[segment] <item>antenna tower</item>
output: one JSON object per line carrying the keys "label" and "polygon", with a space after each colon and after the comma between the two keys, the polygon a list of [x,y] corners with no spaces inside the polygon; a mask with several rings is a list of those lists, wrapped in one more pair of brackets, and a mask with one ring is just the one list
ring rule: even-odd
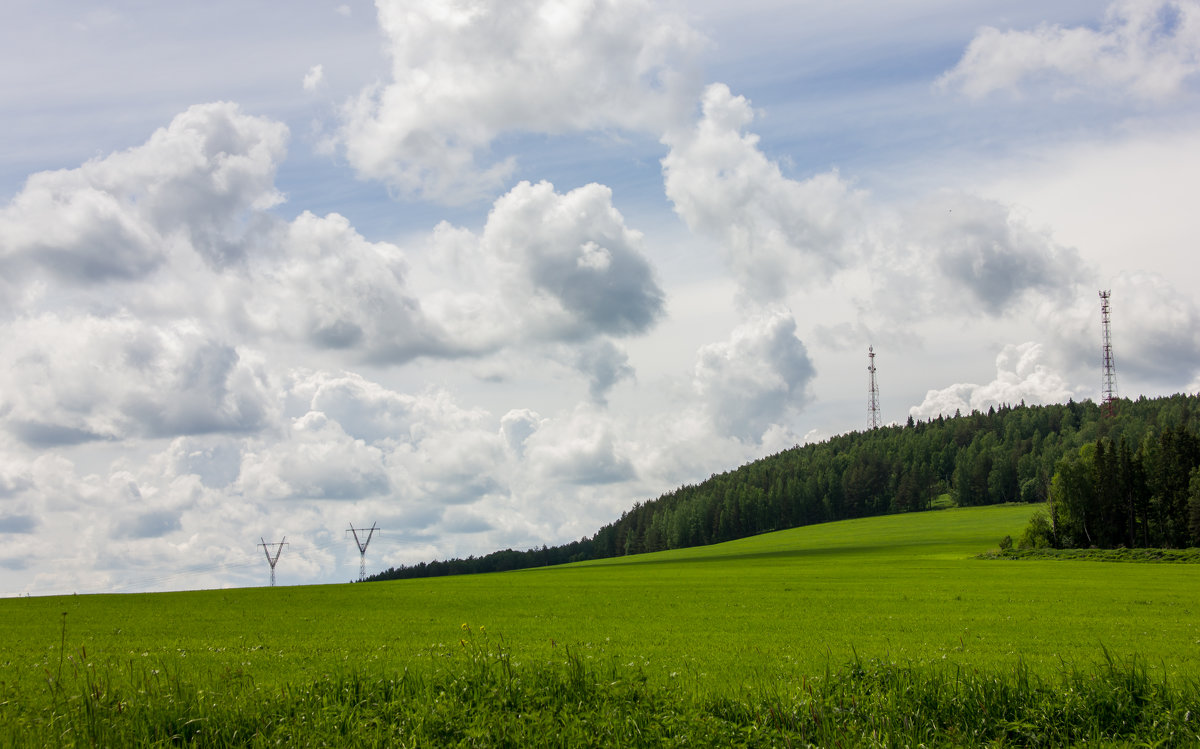
{"label": "antenna tower", "polygon": [[1103,354],[1103,386],[1101,410],[1103,416],[1111,417],[1115,414],[1116,385],[1115,364],[1112,350],[1110,328],[1110,290],[1101,290],[1099,296],[1101,301]]}
{"label": "antenna tower", "polygon": [[[361,528],[356,530],[351,523],[347,532],[353,533],[356,544],[360,553],[360,574],[358,579],[359,583],[365,580],[365,554],[370,541],[375,531],[381,530],[373,523],[370,529]],[[360,538],[359,531],[367,531],[366,539]]]}
{"label": "antenna tower", "polygon": [[[265,555],[271,570],[270,576],[271,586],[274,586],[276,581],[275,569],[283,547],[287,545],[286,535],[281,542],[268,544],[265,540],[260,537],[261,544],[257,545],[263,547]],[[274,548],[274,555],[272,556],[270,549]]]}
{"label": "antenna tower", "polygon": [[868,368],[869,376],[869,390],[868,413],[869,429],[877,429],[880,425],[879,402],[879,394],[876,379],[876,369],[874,361],[876,355],[873,350],[873,346],[869,346],[869,364]]}

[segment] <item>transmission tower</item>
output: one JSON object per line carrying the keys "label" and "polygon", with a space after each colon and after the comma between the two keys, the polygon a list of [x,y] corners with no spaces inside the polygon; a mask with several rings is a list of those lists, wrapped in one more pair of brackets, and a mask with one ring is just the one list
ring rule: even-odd
{"label": "transmission tower", "polygon": [[1099,296],[1101,301],[1103,354],[1103,386],[1101,410],[1104,417],[1112,417],[1115,412],[1115,401],[1117,396],[1115,366],[1111,343],[1110,324],[1110,290],[1101,290]]}
{"label": "transmission tower", "polygon": [[[347,532],[352,533],[360,554],[360,574],[358,579],[359,583],[365,580],[365,556],[367,548],[374,532],[380,529],[373,523],[370,529],[361,528],[356,530],[351,524]],[[365,539],[360,538],[359,531],[368,531]]]}
{"label": "transmission tower", "polygon": [[[275,569],[283,547],[287,545],[286,535],[281,542],[268,544],[265,540],[260,537],[261,544],[257,545],[262,547],[271,570],[270,577],[270,584],[274,587],[276,580]],[[269,551],[274,548],[274,555]]]}
{"label": "transmission tower", "polygon": [[877,429],[880,425],[879,400],[879,393],[876,378],[876,369],[874,361],[876,355],[873,350],[873,346],[869,346],[869,367],[868,365],[869,379],[868,420],[870,429]]}

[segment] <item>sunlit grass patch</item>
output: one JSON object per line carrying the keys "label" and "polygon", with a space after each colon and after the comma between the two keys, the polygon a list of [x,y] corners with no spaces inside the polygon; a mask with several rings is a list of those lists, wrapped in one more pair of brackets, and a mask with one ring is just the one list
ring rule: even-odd
{"label": "sunlit grass patch", "polygon": [[[1020,727],[1048,715],[1079,741],[1092,735],[1080,725],[1093,707],[1140,726],[1126,702],[1184,737],[1195,719],[1195,679],[1200,670],[1199,569],[1193,566],[1043,561],[1001,564],[973,558],[1006,534],[1019,532],[1035,508],[1025,505],[960,509],[858,520],[801,528],[708,547],[510,573],[355,585],[267,588],[139,595],[0,600],[0,745],[57,745],[72,737],[108,737],[96,744],[189,742],[214,746],[301,743],[418,745],[566,745],[737,744],[870,743],[877,732],[899,746],[936,731],[974,741],[961,725],[980,722],[954,695],[993,691],[986,714],[1011,723],[995,741],[1028,745]],[[936,715],[915,698],[946,702]]]}

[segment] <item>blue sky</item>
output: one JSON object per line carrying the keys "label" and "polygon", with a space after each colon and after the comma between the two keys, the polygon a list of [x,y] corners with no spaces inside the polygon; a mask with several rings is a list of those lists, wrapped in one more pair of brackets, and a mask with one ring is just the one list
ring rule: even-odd
{"label": "blue sky", "polygon": [[1174,1],[1040,2],[655,3],[642,0],[380,3],[7,3],[0,13],[0,135],[0,593],[11,595],[263,584],[268,571],[254,544],[287,535],[280,584],[345,581],[356,574],[357,554],[345,528],[379,522],[368,567],[565,542],[593,532],[636,502],[789,446],[865,427],[867,346],[875,346],[885,421],[1003,404],[1099,396],[1099,288],[1112,288],[1119,392],[1151,395],[1200,389],[1195,211],[1200,154],[1197,108],[1200,4]]}

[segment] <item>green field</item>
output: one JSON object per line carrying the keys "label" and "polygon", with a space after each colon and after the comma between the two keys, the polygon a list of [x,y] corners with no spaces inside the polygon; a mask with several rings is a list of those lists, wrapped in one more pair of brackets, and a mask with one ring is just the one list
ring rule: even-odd
{"label": "green field", "polygon": [[165,682],[182,702],[207,689],[230,699],[251,689],[277,696],[331,680],[384,681],[404,672],[427,673],[463,653],[513,669],[563,663],[610,674],[636,674],[649,687],[686,692],[690,699],[718,701],[783,691],[855,660],[922,668],[1004,674],[1026,667],[1035,677],[1053,679],[1072,669],[1093,670],[1110,656],[1122,663],[1135,656],[1150,680],[1194,682],[1200,673],[1200,566],[1075,562],[974,560],[1006,534],[1018,535],[1032,510],[1024,504],[877,517],[801,528],[710,546],[511,573],[351,585],[0,600],[0,724],[38,726],[86,692],[110,694],[120,710]]}

